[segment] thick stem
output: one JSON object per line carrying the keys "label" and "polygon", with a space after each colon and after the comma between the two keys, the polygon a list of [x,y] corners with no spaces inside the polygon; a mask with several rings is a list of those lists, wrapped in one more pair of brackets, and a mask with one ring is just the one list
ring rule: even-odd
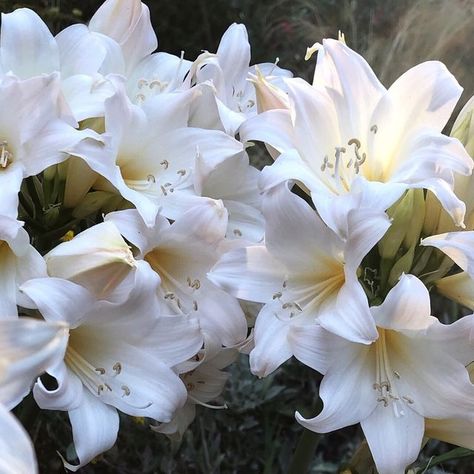
{"label": "thick stem", "polygon": [[317,447],[322,437],[322,435],[313,432],[307,429],[304,429],[299,440],[289,467],[288,474],[306,474],[309,470]]}

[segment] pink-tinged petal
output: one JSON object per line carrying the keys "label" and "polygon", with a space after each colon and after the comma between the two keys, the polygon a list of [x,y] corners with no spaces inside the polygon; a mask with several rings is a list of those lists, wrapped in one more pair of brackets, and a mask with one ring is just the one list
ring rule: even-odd
{"label": "pink-tinged petal", "polygon": [[37,474],[38,470],[34,447],[26,431],[13,415],[0,405],[0,471],[3,474]]}
{"label": "pink-tinged petal", "polygon": [[287,151],[295,147],[295,141],[293,125],[291,119],[290,112],[286,110],[269,110],[248,119],[243,123],[239,129],[239,133],[240,139],[243,143],[253,141],[261,141],[274,148],[280,153]]}
{"label": "pink-tinged petal", "polygon": [[248,246],[250,247],[236,249],[224,254],[211,270],[207,277],[215,284],[237,298],[264,303],[272,300],[273,295],[281,289],[285,276],[286,270],[268,251],[265,246]]}
{"label": "pink-tinged petal", "polygon": [[421,241],[421,245],[428,246],[433,246],[441,250],[447,255],[458,265],[465,271],[468,273],[471,278],[474,278],[474,231],[465,231],[463,232],[453,232],[427,237]]}
{"label": "pink-tinged petal", "polygon": [[52,324],[28,318],[21,318],[16,320],[0,321],[0,358],[2,362],[0,366],[0,403],[12,408],[18,404],[29,392],[35,378],[51,366],[59,363],[63,358],[68,338],[68,328],[62,324]]}
{"label": "pink-tinged petal", "polygon": [[57,387],[53,389],[48,389],[39,377],[33,389],[33,394],[36,402],[41,409],[68,411],[78,408],[82,402],[83,398],[83,386],[81,381],[62,361],[54,367],[48,368],[47,373],[56,379]]}
{"label": "pink-tinged petal", "polygon": [[2,14],[0,44],[1,64],[4,72],[11,72],[21,78],[26,78],[52,72],[59,71],[59,54],[57,45],[51,33],[46,25],[34,11],[26,8],[20,8],[9,14]]}
{"label": "pink-tinged petal", "polygon": [[321,383],[320,394],[324,405],[321,413],[312,419],[305,419],[297,411],[295,415],[298,422],[312,431],[324,433],[336,430],[359,422],[367,418],[374,410],[377,404],[373,388],[375,369],[375,362],[370,346],[363,345],[348,342],[338,345],[338,351],[328,354],[333,358]]}
{"label": "pink-tinged petal", "polygon": [[75,450],[80,461],[80,465],[73,465],[67,462],[63,458],[64,466],[71,471],[75,472],[93,459],[98,455],[109,449],[114,445],[117,438],[119,426],[119,416],[116,409],[103,403],[100,399],[85,391],[81,405],[76,409],[69,411],[69,416],[72,428],[74,444]]}
{"label": "pink-tinged petal", "polygon": [[324,310],[318,317],[318,321],[321,326],[330,332],[350,341],[365,344],[369,344],[377,339],[378,335],[375,322],[370,312],[367,297],[355,275],[348,277],[346,274],[346,281],[337,294],[336,304]]}
{"label": "pink-tinged petal", "polygon": [[425,420],[425,436],[436,439],[472,450],[474,449],[474,420],[467,418],[437,419],[428,419]]}
{"label": "pink-tinged petal", "polygon": [[332,230],[325,225],[314,210],[301,198],[291,192],[286,184],[281,184],[264,195],[262,207],[266,222],[266,231],[265,240],[268,251],[291,270],[301,273],[308,272],[316,272],[325,266],[334,266],[334,262],[342,262],[342,255],[343,243]]}
{"label": "pink-tinged petal", "polygon": [[288,341],[295,357],[302,363],[323,374],[325,374],[332,362],[333,353],[339,345],[347,343],[343,339],[336,337],[317,324],[309,325],[293,325],[288,334]]}
{"label": "pink-tinged petal", "polygon": [[250,368],[253,374],[264,378],[275,370],[293,355],[287,336],[291,326],[290,320],[279,319],[278,312],[281,308],[280,302],[265,305],[260,312],[256,320],[254,332],[255,347],[250,353]]}
{"label": "pink-tinged petal", "polygon": [[[45,319],[49,321],[62,321],[66,322],[73,328],[80,324],[82,319],[92,307],[96,300],[94,296],[87,290],[83,287],[67,280],[49,277],[47,278],[38,278],[29,280],[20,286],[20,291],[33,301],[30,307],[38,308]],[[80,302],[80,305],[73,303]]]}
{"label": "pink-tinged petal", "polygon": [[439,293],[467,307],[472,310],[474,310],[474,280],[465,271],[457,274],[442,278],[442,279],[435,282],[436,288]]}
{"label": "pink-tinged petal", "polygon": [[393,409],[379,404],[373,413],[368,417],[360,422],[368,443],[379,474],[404,474],[407,466],[416,460],[420,450],[424,432],[424,418],[403,403],[403,415],[396,416]]}
{"label": "pink-tinged petal", "polygon": [[314,85],[327,88],[338,113],[342,135],[348,139],[354,136],[361,137],[361,131],[367,129],[371,114],[380,98],[384,95],[386,90],[377,78],[368,63],[358,54],[346,46],[344,42],[331,39],[324,39],[322,48],[318,48],[318,55],[314,78]]}
{"label": "pink-tinged petal", "polygon": [[371,307],[372,314],[376,322],[377,326],[398,331],[403,330],[422,330],[427,328],[438,320],[431,316],[431,310],[429,293],[425,286],[416,276],[403,274],[396,286],[392,288],[381,305],[377,306]]}

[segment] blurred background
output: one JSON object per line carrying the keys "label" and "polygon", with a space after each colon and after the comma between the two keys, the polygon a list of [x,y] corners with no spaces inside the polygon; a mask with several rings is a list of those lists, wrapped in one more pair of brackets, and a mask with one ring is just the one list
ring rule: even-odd
{"label": "blurred background", "polygon": [[[314,70],[314,60],[304,62],[305,48],[325,37],[337,37],[338,30],[344,31],[347,44],[365,57],[385,85],[389,86],[399,75],[415,64],[430,59],[442,60],[465,89],[457,110],[474,94],[474,0],[167,0],[148,0],[148,4],[159,41],[159,50],[179,55],[184,50],[186,59],[194,60],[202,50],[216,51],[221,35],[232,22],[244,23],[248,28],[252,50],[252,63],[279,61],[279,65],[310,81]],[[266,380],[259,380],[249,374],[246,355],[233,367],[224,399],[231,409],[216,411],[203,408],[181,442],[150,431],[146,420],[123,417],[117,445],[81,471],[86,474],[210,473],[259,473],[268,474],[289,472],[292,456],[303,430],[294,420],[295,408],[306,416],[317,414],[319,374],[291,360]],[[66,413],[37,412],[33,401],[29,400],[17,411],[34,440],[39,459],[41,473],[64,473],[57,451],[66,452],[71,449],[71,434]],[[21,6],[36,10],[55,34],[72,23],[87,22],[102,2],[97,0],[30,0],[21,2],[0,0],[1,12],[8,12]],[[321,438],[310,468],[312,473],[334,473],[355,456],[362,437],[360,427],[351,427]],[[460,460],[443,462],[428,472],[474,473],[472,456]],[[446,444],[431,440],[420,455],[427,468],[435,464],[432,457],[450,449]],[[369,465],[360,474],[371,472]]]}

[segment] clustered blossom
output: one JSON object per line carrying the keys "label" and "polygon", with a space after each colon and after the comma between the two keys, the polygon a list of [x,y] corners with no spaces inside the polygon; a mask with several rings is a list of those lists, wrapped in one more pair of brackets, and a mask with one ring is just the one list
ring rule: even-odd
{"label": "clustered blossom", "polygon": [[[474,385],[470,378],[474,361],[473,314],[444,325],[430,299],[434,292],[474,310],[474,232],[472,182],[474,143],[473,99],[467,104],[455,122],[451,136],[441,134],[463,90],[443,64],[432,60],[408,70],[386,90],[364,59],[347,46],[343,37],[325,40],[308,49],[307,60],[317,51],[317,63],[312,84],[271,63],[250,66],[250,46],[244,25],[232,24],[224,34],[215,53],[205,51],[193,61],[156,51],[158,43],[147,6],[137,0],[106,0],[87,25],[72,25],[54,36],[35,12],[24,7],[2,16],[0,43],[0,289],[0,471],[16,473],[37,472],[36,461],[30,439],[10,412],[31,391],[40,409],[68,411],[77,459],[62,459],[69,470],[76,471],[116,443],[120,413],[149,419],[153,431],[180,438],[196,415],[196,407],[227,408],[222,398],[228,367],[241,352],[249,352],[251,373],[264,378],[292,357],[323,375],[319,390],[324,409],[309,420],[296,413],[298,423],[321,434],[360,422],[380,474],[400,474],[417,459],[425,436],[474,449]],[[264,143],[274,162],[260,171],[251,165],[246,149],[257,141]],[[40,376],[45,372],[56,381],[52,386]]]}

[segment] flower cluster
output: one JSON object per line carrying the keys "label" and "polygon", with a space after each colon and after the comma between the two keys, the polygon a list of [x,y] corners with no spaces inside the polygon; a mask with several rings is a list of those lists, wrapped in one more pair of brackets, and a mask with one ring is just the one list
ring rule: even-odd
{"label": "flower cluster", "polygon": [[[474,310],[474,200],[470,192],[473,163],[473,100],[464,107],[449,136],[441,134],[463,89],[441,63],[433,61],[416,66],[401,76],[387,91],[364,60],[346,45],[343,37],[308,48],[307,60],[317,51],[317,64],[312,85],[272,63],[250,66],[250,46],[244,25],[232,24],[224,34],[216,53],[204,52],[193,62],[156,50],[158,45],[147,7],[138,0],[106,0],[87,25],[72,25],[54,36],[34,11],[22,8],[2,17],[0,44],[0,255],[2,296],[0,305],[0,466],[8,472],[35,472],[36,463],[29,439],[8,412],[31,390],[40,409],[68,411],[77,459],[63,462],[73,472],[116,443],[120,412],[153,420],[152,430],[180,437],[196,415],[196,404],[216,409],[228,374],[224,370],[240,352],[249,352],[252,373],[265,378],[292,356],[324,375],[318,391],[325,407],[311,420],[296,413],[297,421],[311,430],[324,433],[360,422],[380,474],[400,474],[417,458],[425,435],[474,449],[474,386],[469,377],[474,355],[472,315],[444,325],[429,302],[433,292]],[[264,143],[274,162],[261,171],[250,165],[246,150],[257,141]]]}

